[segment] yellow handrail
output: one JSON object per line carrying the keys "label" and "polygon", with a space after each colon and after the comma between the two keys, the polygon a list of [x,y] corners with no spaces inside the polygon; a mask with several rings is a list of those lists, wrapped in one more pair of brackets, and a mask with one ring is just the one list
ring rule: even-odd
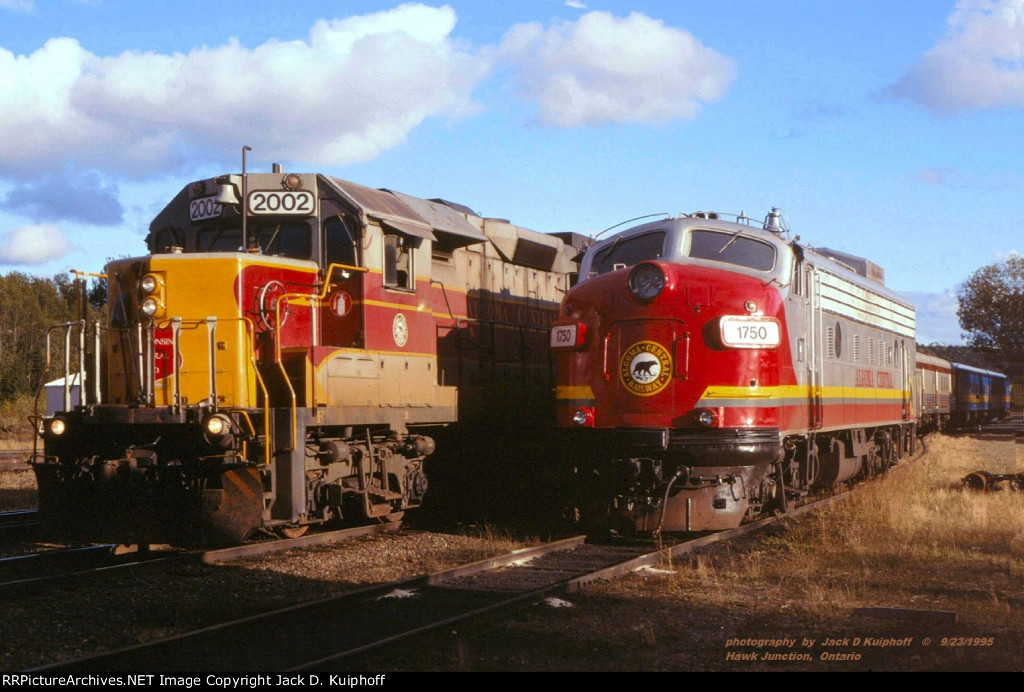
{"label": "yellow handrail", "polygon": [[[281,323],[281,305],[293,299],[300,299],[308,301],[311,307],[314,301],[319,302],[325,298],[331,287],[331,275],[335,269],[346,271],[367,272],[368,268],[332,263],[328,267],[321,291],[314,295],[303,293],[284,293],[278,299],[275,305],[275,327],[274,331],[275,353],[275,362],[280,369],[285,382],[288,387],[291,399],[292,419],[291,428],[292,432],[291,447],[284,451],[291,451],[295,449],[296,443],[297,413],[297,400],[296,395],[281,360],[281,346],[280,331],[278,327]],[[311,320],[315,319],[311,314]]]}

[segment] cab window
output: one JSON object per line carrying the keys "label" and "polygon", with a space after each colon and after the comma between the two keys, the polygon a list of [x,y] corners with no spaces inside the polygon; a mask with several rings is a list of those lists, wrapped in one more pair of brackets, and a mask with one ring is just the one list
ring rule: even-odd
{"label": "cab window", "polygon": [[384,267],[383,282],[386,287],[398,289],[410,290],[414,289],[413,260],[413,250],[411,240],[403,235],[395,234],[384,234]]}
{"label": "cab window", "polygon": [[345,220],[336,216],[326,220],[323,227],[324,235],[324,268],[328,267],[332,264],[338,264],[348,266],[358,266],[355,238]]}
{"label": "cab window", "polygon": [[196,247],[196,252],[230,252],[241,251],[241,231],[239,227],[227,227],[206,228],[200,229],[197,234]]}
{"label": "cab window", "polygon": [[184,248],[184,233],[183,229],[169,227],[156,232],[151,243],[151,250],[154,254],[171,252],[173,248]]}
{"label": "cab window", "polygon": [[[263,254],[300,259],[310,259],[312,251],[311,236],[309,225],[301,222],[289,223],[264,223],[257,225],[250,225],[247,229],[247,243],[249,248],[259,248]],[[241,227],[232,225],[199,230],[197,237],[197,252],[232,252],[243,251]]]}
{"label": "cab window", "polygon": [[774,268],[776,259],[776,249],[774,245],[736,232],[722,232],[706,230],[692,230],[690,236],[689,257],[710,260],[744,267],[761,271],[769,271]]}
{"label": "cab window", "polygon": [[659,259],[663,256],[666,233],[661,231],[644,234],[614,241],[609,245],[596,253],[590,269],[591,273],[603,274],[616,269],[628,267],[645,260]]}
{"label": "cab window", "polygon": [[252,229],[248,230],[250,246],[258,246],[264,254],[299,259],[309,259],[312,251],[310,229],[307,223],[291,222],[293,223],[271,223],[261,224]]}

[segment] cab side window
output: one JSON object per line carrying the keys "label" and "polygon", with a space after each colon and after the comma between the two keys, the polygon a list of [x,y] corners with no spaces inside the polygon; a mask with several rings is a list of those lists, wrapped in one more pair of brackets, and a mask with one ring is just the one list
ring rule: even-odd
{"label": "cab side window", "polygon": [[325,221],[323,226],[324,238],[324,250],[323,265],[325,269],[332,264],[338,264],[348,266],[358,266],[358,261],[355,238],[345,220],[338,216],[334,216]]}
{"label": "cab side window", "polygon": [[384,242],[384,267],[383,282],[386,287],[398,289],[410,290],[414,289],[414,281],[413,248],[409,239],[402,235],[388,233],[383,236]]}

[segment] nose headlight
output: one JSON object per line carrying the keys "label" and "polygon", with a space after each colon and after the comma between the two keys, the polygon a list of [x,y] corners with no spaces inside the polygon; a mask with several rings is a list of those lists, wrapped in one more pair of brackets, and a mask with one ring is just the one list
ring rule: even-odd
{"label": "nose headlight", "polygon": [[650,301],[657,297],[665,287],[666,279],[664,272],[658,265],[650,263],[642,263],[633,268],[629,276],[628,283],[631,292],[639,301]]}
{"label": "nose headlight", "polygon": [[233,441],[232,426],[231,420],[222,414],[217,413],[209,416],[203,422],[204,437],[209,444],[220,447],[225,448],[229,447]]}
{"label": "nose headlight", "polygon": [[50,422],[49,427],[49,431],[52,435],[57,436],[61,436],[66,430],[66,425],[64,421],[59,418],[55,418]]}
{"label": "nose headlight", "polygon": [[140,305],[140,311],[143,316],[148,317],[153,317],[158,311],[160,307],[159,303],[155,298],[149,297],[142,301]]}
{"label": "nose headlight", "polygon": [[143,293],[148,295],[154,292],[158,288],[159,284],[158,278],[151,274],[147,274],[142,278],[139,285]]}

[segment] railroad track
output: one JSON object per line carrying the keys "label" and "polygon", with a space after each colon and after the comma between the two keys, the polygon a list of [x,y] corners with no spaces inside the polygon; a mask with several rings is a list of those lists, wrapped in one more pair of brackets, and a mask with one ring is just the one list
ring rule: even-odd
{"label": "railroad track", "polygon": [[[582,591],[592,582],[616,578],[645,566],[653,566],[710,544],[756,531],[779,520],[775,516],[731,531],[719,532],[673,544],[589,544],[580,536],[514,552],[443,571],[394,582],[378,584],[343,594],[211,626],[158,641],[83,658],[37,667],[31,671],[119,672],[184,672],[202,670],[244,670],[248,672],[337,670],[348,658],[464,621],[496,616],[542,599]],[[842,494],[794,509],[784,517],[791,518],[826,503],[843,500]]]}
{"label": "railroad track", "polygon": [[38,525],[38,511],[33,509],[31,510],[17,510],[0,512],[0,531],[5,531],[9,529],[18,529],[26,527],[34,527]]}
{"label": "railroad track", "polygon": [[137,573],[143,569],[161,569],[195,560],[195,556],[187,551],[159,551],[130,554],[118,553],[115,545],[91,545],[76,547],[66,547],[7,557],[0,560],[0,595],[5,597],[22,596],[46,592],[55,587],[69,583],[81,585],[89,581],[102,579],[117,571],[133,570]]}
{"label": "railroad track", "polygon": [[244,557],[262,555],[316,545],[349,540],[370,534],[395,531],[401,524],[392,523],[317,533],[295,539],[276,539],[255,541],[236,547],[210,551],[158,548],[141,550],[110,544],[54,548],[0,558],[0,594],[7,597],[42,592],[68,582],[81,584],[91,579],[109,579],[115,572],[130,571],[137,574],[144,570],[164,570],[190,564],[217,564]]}
{"label": "railroad track", "polygon": [[21,449],[17,450],[0,450],[0,471],[31,471],[31,466],[26,462],[33,450],[29,449]]}

